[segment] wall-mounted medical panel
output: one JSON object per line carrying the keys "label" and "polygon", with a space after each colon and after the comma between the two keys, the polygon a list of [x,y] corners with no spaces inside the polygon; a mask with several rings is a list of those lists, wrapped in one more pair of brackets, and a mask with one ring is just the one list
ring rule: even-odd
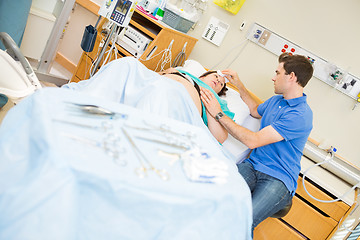
{"label": "wall-mounted medical panel", "polygon": [[304,49],[298,45],[290,41],[266,28],[254,22],[247,35],[247,39],[264,48],[278,56],[283,53],[287,52],[291,54],[298,54],[306,56],[312,63],[314,67],[314,77],[315,77],[340,91],[341,92],[354,99],[358,99],[358,96],[360,92],[360,79],[357,77],[338,67],[333,63],[329,62],[318,56]]}
{"label": "wall-mounted medical panel", "polygon": [[211,17],[203,33],[202,37],[205,39],[218,46],[220,46],[230,26],[230,25],[220,20],[215,17]]}

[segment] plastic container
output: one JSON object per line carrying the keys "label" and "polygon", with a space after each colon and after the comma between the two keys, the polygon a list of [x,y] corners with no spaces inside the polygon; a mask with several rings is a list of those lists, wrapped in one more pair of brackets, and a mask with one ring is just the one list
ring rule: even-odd
{"label": "plastic container", "polygon": [[162,21],[166,24],[177,30],[182,32],[187,33],[194,24],[196,22],[193,22],[184,18],[167,8],[165,8],[164,15]]}

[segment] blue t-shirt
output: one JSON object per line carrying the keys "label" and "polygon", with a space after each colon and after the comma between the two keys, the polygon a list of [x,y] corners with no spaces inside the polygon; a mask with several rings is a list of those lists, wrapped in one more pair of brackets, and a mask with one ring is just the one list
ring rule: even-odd
{"label": "blue t-shirt", "polygon": [[297,187],[297,180],[301,168],[300,163],[303,150],[313,126],[313,113],[306,101],[306,96],[304,93],[303,96],[298,98],[288,100],[284,99],[282,95],[276,95],[257,107],[257,111],[262,116],[260,129],[270,125],[284,138],[284,140],[257,148],[253,150],[248,160],[245,160],[253,164],[254,168],[259,171],[281,180],[286,186],[293,196]]}

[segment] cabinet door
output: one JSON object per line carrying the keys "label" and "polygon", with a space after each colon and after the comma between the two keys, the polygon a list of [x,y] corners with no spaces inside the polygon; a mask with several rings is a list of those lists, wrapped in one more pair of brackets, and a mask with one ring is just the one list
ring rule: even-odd
{"label": "cabinet door", "polygon": [[[350,206],[345,203],[341,201],[336,202],[332,203],[323,203],[316,200],[310,197],[306,192],[303,186],[302,177],[299,177],[298,182],[298,186],[296,192],[300,196],[305,199],[325,213],[338,222],[340,221],[340,220],[346,213],[350,208]],[[325,193],[320,189],[311,183],[306,180],[305,183],[306,190],[313,196],[318,199],[320,199],[326,201],[332,200],[334,199]]]}
{"label": "cabinet door", "polygon": [[327,237],[337,225],[337,222],[333,219],[325,214],[314,207],[308,204],[295,196],[293,199],[293,204],[290,212],[282,219],[286,222],[293,227],[306,236],[310,239],[315,240],[323,240],[327,238]]}
{"label": "cabinet door", "polygon": [[278,219],[270,218],[268,218],[257,226],[254,231],[254,240],[302,240],[306,239],[306,238]]}
{"label": "cabinet door", "polygon": [[[197,41],[198,40],[187,35],[171,29],[164,28],[157,36],[156,38],[150,45],[141,57],[140,60],[145,66],[152,70],[157,71],[161,71],[161,68],[165,69],[169,68],[174,61],[177,56],[178,56],[184,47],[185,53],[183,56],[185,61],[190,54]],[[166,52],[164,51],[168,49],[171,51]]]}
{"label": "cabinet door", "polygon": [[[87,53],[83,53],[82,57],[77,68],[75,75],[77,77],[73,77],[72,81],[78,82],[80,78],[80,80],[85,80],[90,78],[90,74],[94,66],[94,61],[89,57]],[[118,50],[116,48],[111,50],[111,52],[108,51],[110,51],[110,47],[108,47],[105,53],[98,66],[98,70],[104,64],[104,60],[107,63],[121,57],[117,53]]]}
{"label": "cabinet door", "polygon": [[77,77],[73,77],[72,81],[77,82],[78,82],[79,79],[82,80],[88,79],[90,76],[90,69],[92,65],[92,60],[86,55],[88,54],[83,53],[83,54],[80,61],[79,62],[75,75]]}

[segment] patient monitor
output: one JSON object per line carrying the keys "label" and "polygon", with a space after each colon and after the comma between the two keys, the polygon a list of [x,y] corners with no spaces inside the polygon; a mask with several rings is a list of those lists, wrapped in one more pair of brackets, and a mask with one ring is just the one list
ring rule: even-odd
{"label": "patient monitor", "polygon": [[[100,8],[98,12],[100,16],[98,20],[98,23],[101,17],[106,17],[109,21],[115,23],[111,28],[111,32],[109,33],[105,42],[104,46],[108,46],[112,37],[112,35],[116,33],[118,28],[115,26],[119,26],[121,30],[125,27],[127,27],[131,19],[132,15],[136,8],[137,0],[105,0]],[[105,52],[106,48],[107,47],[103,47],[99,55],[99,56],[95,62],[90,75],[92,76],[96,71]],[[103,63],[103,66],[106,62],[106,59]]]}
{"label": "patient monitor", "polygon": [[98,13],[102,16],[108,19],[118,25],[123,27],[128,25],[130,21],[132,15],[135,9],[137,1],[133,0],[105,0],[102,5]]}

